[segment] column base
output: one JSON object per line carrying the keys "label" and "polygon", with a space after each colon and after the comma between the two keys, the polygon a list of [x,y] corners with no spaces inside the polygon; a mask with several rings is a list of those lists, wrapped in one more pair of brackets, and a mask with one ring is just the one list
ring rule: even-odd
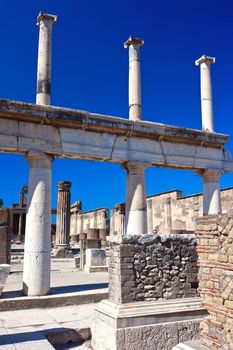
{"label": "column base", "polygon": [[206,312],[201,306],[202,298],[182,298],[184,299],[164,300],[153,302],[138,302],[126,304],[116,304],[108,300],[104,300],[97,305],[92,330],[92,345],[94,350],[140,350],[143,348],[149,350],[170,350],[181,341],[186,341],[200,338],[199,325],[204,316],[206,316]]}
{"label": "column base", "polygon": [[63,247],[65,246],[55,246],[52,251],[52,258],[73,258],[73,253],[69,246],[67,247],[68,246]]}

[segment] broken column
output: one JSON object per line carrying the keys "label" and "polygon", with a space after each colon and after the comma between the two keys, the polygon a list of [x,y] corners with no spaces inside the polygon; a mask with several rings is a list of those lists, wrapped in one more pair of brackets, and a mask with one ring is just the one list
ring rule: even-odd
{"label": "broken column", "polygon": [[70,192],[71,182],[67,181],[59,181],[58,184],[58,189],[57,212],[56,233],[56,237],[55,246],[53,252],[53,256],[59,258],[72,257],[72,252],[70,249],[69,239],[70,229]]}
{"label": "broken column", "polygon": [[35,152],[29,152],[26,157],[29,162],[30,170],[29,168],[28,204],[26,220],[26,227],[24,253],[23,284],[23,288],[24,294],[31,296],[38,296],[48,294],[50,289],[50,268],[51,246],[51,173],[52,157],[43,153]]}
{"label": "broken column", "polygon": [[147,207],[146,200],[145,187],[144,170],[149,167],[149,163],[131,162],[127,162],[124,166],[127,172],[127,182],[126,205],[126,219],[125,232],[126,236],[147,234]]}
{"label": "broken column", "polygon": [[130,36],[128,40],[124,43],[124,47],[129,49],[129,119],[134,120],[141,120],[141,88],[140,65],[140,48],[144,43],[145,40]]}
{"label": "broken column", "polygon": [[[19,218],[18,232],[16,240],[16,244],[21,244],[23,241],[24,226],[23,223],[23,215],[20,211]],[[28,193],[28,185],[27,187],[26,185],[22,187],[20,193],[20,204],[19,202],[20,208],[22,208],[26,207],[25,198],[25,194]]]}
{"label": "broken column", "polygon": [[212,89],[211,78],[210,65],[214,63],[215,63],[215,58],[204,55],[202,57],[195,61],[196,66],[200,65],[201,83],[201,99],[202,121],[202,130],[210,132],[214,132],[213,110],[212,95]]}
{"label": "broken column", "polygon": [[70,221],[70,244],[71,246],[75,246],[79,241],[79,226],[80,222],[79,220],[80,216],[79,214],[82,208],[82,204],[81,201],[77,201],[71,205],[71,207],[70,214],[71,212]]}
{"label": "broken column", "polygon": [[220,214],[222,211],[221,205],[220,186],[220,177],[221,173],[220,171],[208,169],[204,171],[199,173],[198,174],[202,176],[203,184],[203,215],[209,215]]}
{"label": "broken column", "polygon": [[40,28],[39,37],[38,57],[37,76],[37,88],[36,103],[42,105],[50,105],[51,77],[51,57],[52,35],[52,25],[57,21],[57,16],[44,13],[40,12],[37,20],[37,24]]}

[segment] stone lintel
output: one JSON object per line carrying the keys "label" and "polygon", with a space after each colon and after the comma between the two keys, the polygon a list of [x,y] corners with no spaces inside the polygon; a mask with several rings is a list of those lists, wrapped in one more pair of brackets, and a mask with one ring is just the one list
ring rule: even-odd
{"label": "stone lintel", "polygon": [[139,47],[144,45],[144,41],[143,39],[131,36],[126,40],[128,41],[124,42],[124,48],[129,48],[130,45],[137,46]]}
{"label": "stone lintel", "polygon": [[193,298],[185,298],[166,300],[136,302],[123,304],[117,304],[109,300],[104,300],[97,304],[96,310],[99,318],[117,328],[131,327],[154,324],[158,324],[166,322],[173,322],[195,319],[201,319],[208,314],[202,306],[203,299],[199,297],[195,297]]}
{"label": "stone lintel", "polygon": [[57,20],[57,15],[47,14],[49,13],[40,12],[37,18],[37,25],[41,25],[39,24],[43,21],[48,21],[52,22],[52,24],[56,22]]}
{"label": "stone lintel", "polygon": [[202,64],[203,63],[207,63],[211,64],[215,63],[216,59],[215,57],[207,56],[208,55],[204,55],[200,57],[200,58],[195,61],[195,65],[197,66]]}

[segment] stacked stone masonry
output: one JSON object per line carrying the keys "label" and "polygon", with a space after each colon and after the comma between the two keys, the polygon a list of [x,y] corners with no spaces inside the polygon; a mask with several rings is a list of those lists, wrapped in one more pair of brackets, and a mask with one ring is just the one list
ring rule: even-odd
{"label": "stacked stone masonry", "polygon": [[204,306],[210,315],[201,323],[201,342],[208,348],[214,350],[233,350],[233,213],[216,216],[203,217],[197,222],[198,259],[198,263],[200,267],[199,280],[199,290],[204,298]]}
{"label": "stacked stone masonry", "polygon": [[110,248],[108,252],[110,281],[109,286],[110,299],[116,303],[125,303],[137,301],[155,301],[161,299],[172,299],[186,297],[193,297],[197,295],[197,267],[196,240],[194,235],[157,235],[134,236],[129,238],[125,238],[119,241],[115,240],[110,241]]}

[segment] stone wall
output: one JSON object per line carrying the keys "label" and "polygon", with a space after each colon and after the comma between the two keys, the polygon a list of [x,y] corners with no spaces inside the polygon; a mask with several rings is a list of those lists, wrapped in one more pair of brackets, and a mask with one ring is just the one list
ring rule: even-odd
{"label": "stone wall", "polygon": [[108,253],[109,263],[109,273],[110,277],[109,286],[109,299],[117,303],[124,303],[138,301],[154,301],[160,299],[172,299],[186,297],[193,297],[197,295],[197,267],[196,240],[194,235],[156,235],[135,236],[130,238],[124,238],[117,236],[110,238],[110,248]]}
{"label": "stone wall", "polygon": [[201,342],[211,350],[233,350],[233,211],[232,213],[215,216],[209,216],[201,218],[197,223],[198,261],[200,266],[199,279],[199,290],[204,298],[204,306],[210,314],[201,324]]}
{"label": "stone wall", "polygon": [[9,210],[7,209],[0,208],[0,264],[10,264],[10,256],[11,240],[11,236],[9,228],[10,219],[9,216]]}
{"label": "stone wall", "polygon": [[[75,208],[74,210],[74,205],[71,205],[70,232],[71,239],[75,241],[78,241],[78,237],[80,234],[87,233],[88,229],[98,229],[105,232],[105,236],[109,234],[108,212],[108,208],[101,208],[84,212],[82,212]],[[77,237],[76,239],[74,238]]]}
{"label": "stone wall", "polygon": [[[189,231],[194,232],[196,229],[196,220],[203,215],[202,194],[196,194],[184,197],[182,197],[182,191],[178,190],[175,190],[147,197],[147,206],[148,228],[150,233],[154,232],[162,234],[165,232],[167,233],[174,233],[178,231]],[[111,213],[111,234],[123,234],[124,230],[124,218],[125,212],[121,209],[124,208],[124,203],[120,203],[115,206]],[[233,212],[233,188],[227,188],[222,190],[221,191],[222,210],[224,214],[232,210]]]}

